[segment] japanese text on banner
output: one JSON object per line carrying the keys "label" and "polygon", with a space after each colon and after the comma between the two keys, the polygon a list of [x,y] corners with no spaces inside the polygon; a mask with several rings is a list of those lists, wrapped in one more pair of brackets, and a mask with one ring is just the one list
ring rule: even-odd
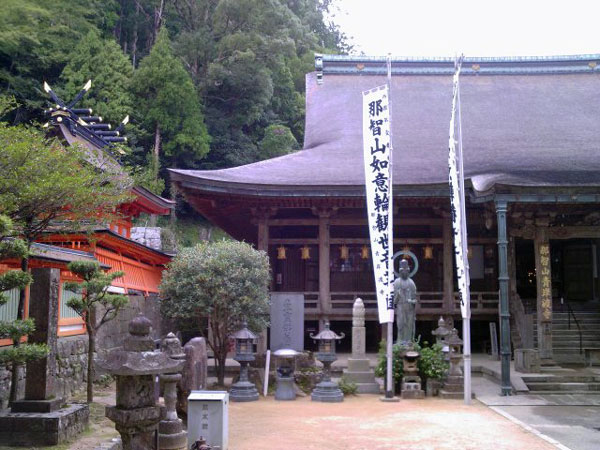
{"label": "japanese text on banner", "polygon": [[393,218],[391,164],[391,141],[389,107],[389,96],[387,86],[381,86],[372,90],[363,92],[363,140],[366,196],[369,228],[379,316],[380,323],[386,323],[393,322],[394,316],[393,293],[393,284],[394,274],[392,258],[393,252]]}
{"label": "japanese text on banner", "polygon": [[457,102],[459,101],[459,71],[457,71],[454,77],[454,87],[453,94],[452,113],[450,125],[449,148],[449,179],[452,219],[457,277],[460,296],[461,314],[463,318],[470,318],[468,261],[465,249],[466,247],[466,218],[464,215],[464,193],[461,189],[461,180],[458,178],[465,176],[458,171],[462,164],[457,155],[457,142],[455,136]]}

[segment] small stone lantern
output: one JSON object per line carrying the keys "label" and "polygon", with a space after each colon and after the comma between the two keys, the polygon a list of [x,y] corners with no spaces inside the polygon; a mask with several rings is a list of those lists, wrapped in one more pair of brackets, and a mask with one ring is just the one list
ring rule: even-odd
{"label": "small stone lantern", "polygon": [[449,376],[462,376],[462,373],[460,369],[460,363],[462,359],[462,354],[461,349],[463,342],[458,336],[458,331],[455,329],[453,329],[450,336],[447,341],[449,347],[450,367],[449,372]]}
{"label": "small stone lantern", "polygon": [[442,351],[444,354],[444,359],[449,362],[449,348],[447,342],[448,339],[451,334],[451,330],[445,320],[440,315],[440,319],[438,321],[438,326],[432,333],[435,337],[437,343],[442,345]]}
{"label": "small stone lantern", "polygon": [[420,399],[424,398],[424,392],[421,388],[421,379],[418,375],[418,360],[420,356],[420,353],[414,350],[407,350],[403,356],[403,375],[401,387],[402,392],[401,395],[403,399]]}
{"label": "small stone lantern", "polygon": [[312,401],[331,402],[339,402],[343,401],[343,394],[337,383],[331,380],[331,365],[337,358],[335,349],[336,341],[344,338],[344,333],[338,335],[330,329],[329,323],[325,323],[325,329],[316,335],[310,334],[311,338],[318,343],[318,351],[315,357],[324,365],[322,378],[321,382],[316,385],[312,392],[311,397]]}
{"label": "small stone lantern", "polygon": [[258,400],[259,396],[258,392],[254,384],[248,379],[248,364],[256,359],[253,350],[258,337],[247,328],[247,322],[244,320],[242,329],[231,336],[235,339],[236,352],[233,359],[240,363],[240,374],[239,379],[236,383],[232,385],[230,392],[230,401],[246,402]]}

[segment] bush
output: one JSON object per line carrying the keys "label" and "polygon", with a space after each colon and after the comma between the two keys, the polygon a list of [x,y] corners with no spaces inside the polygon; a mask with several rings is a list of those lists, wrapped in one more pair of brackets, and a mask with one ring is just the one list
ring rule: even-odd
{"label": "bush", "polygon": [[444,359],[444,354],[442,351],[442,344],[436,343],[429,347],[426,346],[428,342],[424,342],[424,347],[420,350],[421,356],[418,361],[419,374],[424,381],[429,378],[436,379],[443,379],[449,368],[449,364]]}
{"label": "bush", "polygon": [[[424,383],[427,378],[442,379],[445,375],[449,366],[444,359],[444,354],[442,351],[442,345],[437,343],[429,347],[427,342],[423,342],[423,347],[417,342],[413,342],[413,349],[421,354],[418,363],[418,373]],[[395,387],[399,389],[403,375],[403,361],[401,355],[406,348],[401,347],[398,343],[393,346],[393,355],[392,370]],[[384,387],[386,380],[387,363],[386,348],[386,342],[384,339],[380,344],[378,356],[378,363],[375,369],[375,375],[384,378]]]}
{"label": "bush", "polygon": [[341,378],[338,384],[340,389],[345,396],[350,395],[356,395],[358,390],[358,388],[357,384],[349,381],[344,377],[341,377]]}

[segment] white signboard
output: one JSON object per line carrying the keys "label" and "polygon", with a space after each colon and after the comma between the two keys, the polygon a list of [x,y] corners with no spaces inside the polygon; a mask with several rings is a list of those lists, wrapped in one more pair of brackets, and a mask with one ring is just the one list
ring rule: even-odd
{"label": "white signboard", "polygon": [[380,324],[394,322],[393,292],[393,283],[394,275],[392,258],[393,252],[393,218],[391,162],[392,141],[391,143],[389,99],[388,87],[384,85],[363,93],[363,139],[366,195],[369,227],[377,298]]}
{"label": "white signboard", "polygon": [[464,201],[464,180],[462,154],[462,149],[460,146],[460,120],[458,124],[459,136],[458,134],[459,144],[457,149],[457,141],[455,137],[457,104],[459,103],[459,74],[460,70],[457,70],[454,76],[452,112],[449,137],[449,178],[451,201],[452,221],[453,225],[455,253],[457,272],[457,278],[461,301],[461,314],[463,318],[470,318],[469,281],[469,271],[467,253],[466,215]]}

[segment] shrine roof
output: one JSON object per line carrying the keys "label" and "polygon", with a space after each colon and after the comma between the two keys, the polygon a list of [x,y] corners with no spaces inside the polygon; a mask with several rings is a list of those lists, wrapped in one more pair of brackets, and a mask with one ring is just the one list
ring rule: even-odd
{"label": "shrine roof", "polygon": [[[84,261],[99,262],[92,253],[51,245],[34,242],[31,246],[30,250],[32,258],[67,263],[75,261]],[[109,268],[110,266],[103,264],[100,265],[104,268]]]}
{"label": "shrine roof", "polygon": [[[463,146],[466,182],[478,193],[486,192],[499,185],[522,187],[600,187],[600,55],[518,58],[465,58],[461,78],[461,103]],[[185,187],[204,191],[229,192],[258,196],[281,195],[300,195],[304,192],[335,192],[341,195],[364,195],[364,177],[362,139],[362,92],[386,83],[385,58],[330,56],[317,55],[317,70],[306,75],[306,121],[304,149],[291,154],[234,168],[218,170],[170,170],[173,180]],[[413,188],[447,190],[449,124],[451,115],[453,58],[412,59],[404,58],[392,60],[392,128],[394,148],[393,159],[395,194]]]}

